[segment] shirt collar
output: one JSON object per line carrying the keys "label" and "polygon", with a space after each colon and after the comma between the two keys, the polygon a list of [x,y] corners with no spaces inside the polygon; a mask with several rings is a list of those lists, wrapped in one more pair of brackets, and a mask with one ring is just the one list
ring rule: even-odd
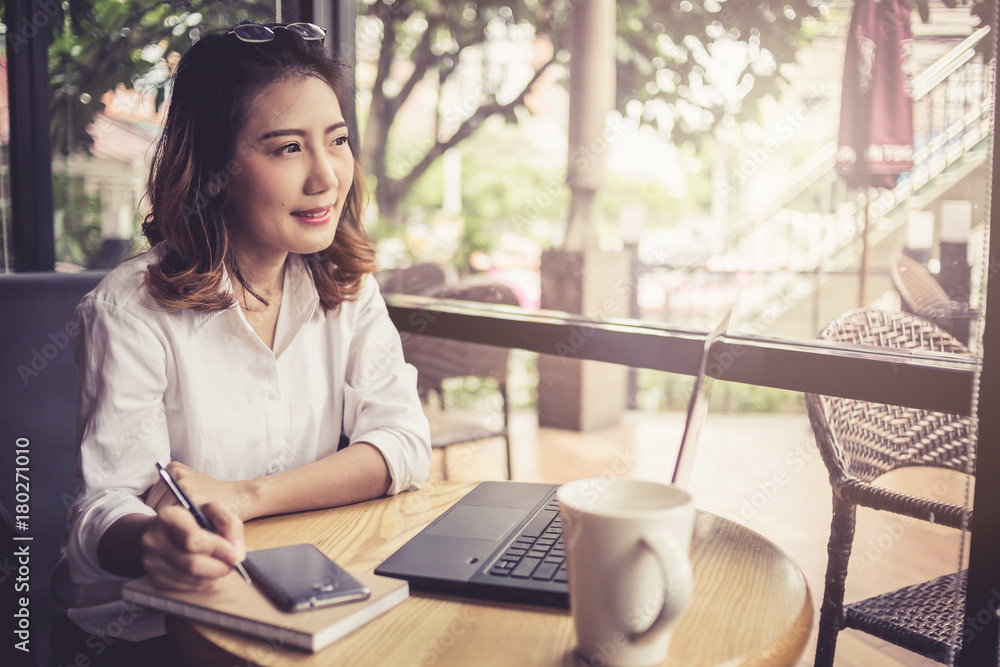
{"label": "shirt collar", "polygon": [[[289,254],[285,267],[282,308],[291,307],[293,317],[291,321],[293,330],[297,331],[303,324],[313,317],[325,318],[325,312],[320,306],[319,294],[301,256],[296,254]],[[234,297],[232,304],[228,308],[214,311],[194,311],[194,328],[197,333],[217,317],[228,311],[235,311],[239,306]],[[223,266],[223,275],[219,291],[234,295],[232,279],[227,269]]]}
{"label": "shirt collar", "polygon": [[285,281],[285,296],[295,308],[294,314],[296,315],[295,324],[296,328],[315,316],[325,320],[325,312],[320,305],[319,294],[312,277],[302,257],[296,254],[290,254],[286,264]]}

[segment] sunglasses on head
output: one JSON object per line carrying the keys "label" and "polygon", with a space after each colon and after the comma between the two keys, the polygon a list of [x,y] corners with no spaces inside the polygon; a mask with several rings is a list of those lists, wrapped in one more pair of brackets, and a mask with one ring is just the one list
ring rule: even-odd
{"label": "sunglasses on head", "polygon": [[326,34],[324,29],[314,24],[305,22],[298,22],[285,25],[278,25],[270,26],[254,23],[245,23],[234,26],[230,32],[243,42],[252,43],[265,43],[275,39],[275,29],[284,29],[294,33],[304,40],[308,41],[323,40]]}

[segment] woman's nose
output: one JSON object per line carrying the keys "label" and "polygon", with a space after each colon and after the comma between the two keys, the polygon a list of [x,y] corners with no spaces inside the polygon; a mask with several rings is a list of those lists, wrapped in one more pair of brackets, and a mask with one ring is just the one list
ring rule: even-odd
{"label": "woman's nose", "polygon": [[306,185],[306,194],[317,194],[336,188],[339,183],[335,167],[334,160],[331,156],[324,153],[318,153],[312,162],[310,173]]}

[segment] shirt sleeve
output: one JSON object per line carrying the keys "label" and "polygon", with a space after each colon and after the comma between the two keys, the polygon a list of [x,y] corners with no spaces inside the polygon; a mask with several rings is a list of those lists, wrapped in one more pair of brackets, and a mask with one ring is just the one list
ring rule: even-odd
{"label": "shirt sleeve", "polygon": [[346,377],[344,415],[344,428],[351,442],[367,442],[379,449],[387,464],[392,479],[389,494],[419,488],[429,474],[431,458],[429,427],[416,391],[417,370],[405,362],[399,335],[389,316],[374,279],[368,279],[357,303],[357,321],[350,347]]}
{"label": "shirt sleeve", "polygon": [[76,498],[69,512],[66,548],[71,577],[77,584],[94,583],[114,577],[101,567],[97,554],[98,543],[108,527],[127,514],[155,515],[154,511],[138,497],[156,480],[155,461],[170,461],[170,451],[163,397],[166,386],[166,347],[147,325],[134,315],[115,305],[87,296],[76,310],[75,319],[79,334],[74,341],[78,383],[77,410],[77,438],[79,445]]}

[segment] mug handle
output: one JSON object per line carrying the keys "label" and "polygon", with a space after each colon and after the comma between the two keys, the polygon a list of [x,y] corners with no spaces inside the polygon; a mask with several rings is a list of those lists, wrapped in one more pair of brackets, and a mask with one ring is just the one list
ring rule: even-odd
{"label": "mug handle", "polygon": [[[693,589],[693,571],[687,554],[683,552],[675,540],[669,537],[667,550],[662,550],[644,538],[638,542],[639,547],[649,550],[653,555],[660,569],[663,585],[665,589],[664,598],[656,617],[645,630],[634,631],[626,627],[624,631],[630,643],[640,642],[649,635],[657,633],[667,625],[672,622],[687,608]],[[618,595],[610,599],[618,600]],[[619,603],[618,608],[623,608]],[[620,614],[620,618],[626,617]]]}

